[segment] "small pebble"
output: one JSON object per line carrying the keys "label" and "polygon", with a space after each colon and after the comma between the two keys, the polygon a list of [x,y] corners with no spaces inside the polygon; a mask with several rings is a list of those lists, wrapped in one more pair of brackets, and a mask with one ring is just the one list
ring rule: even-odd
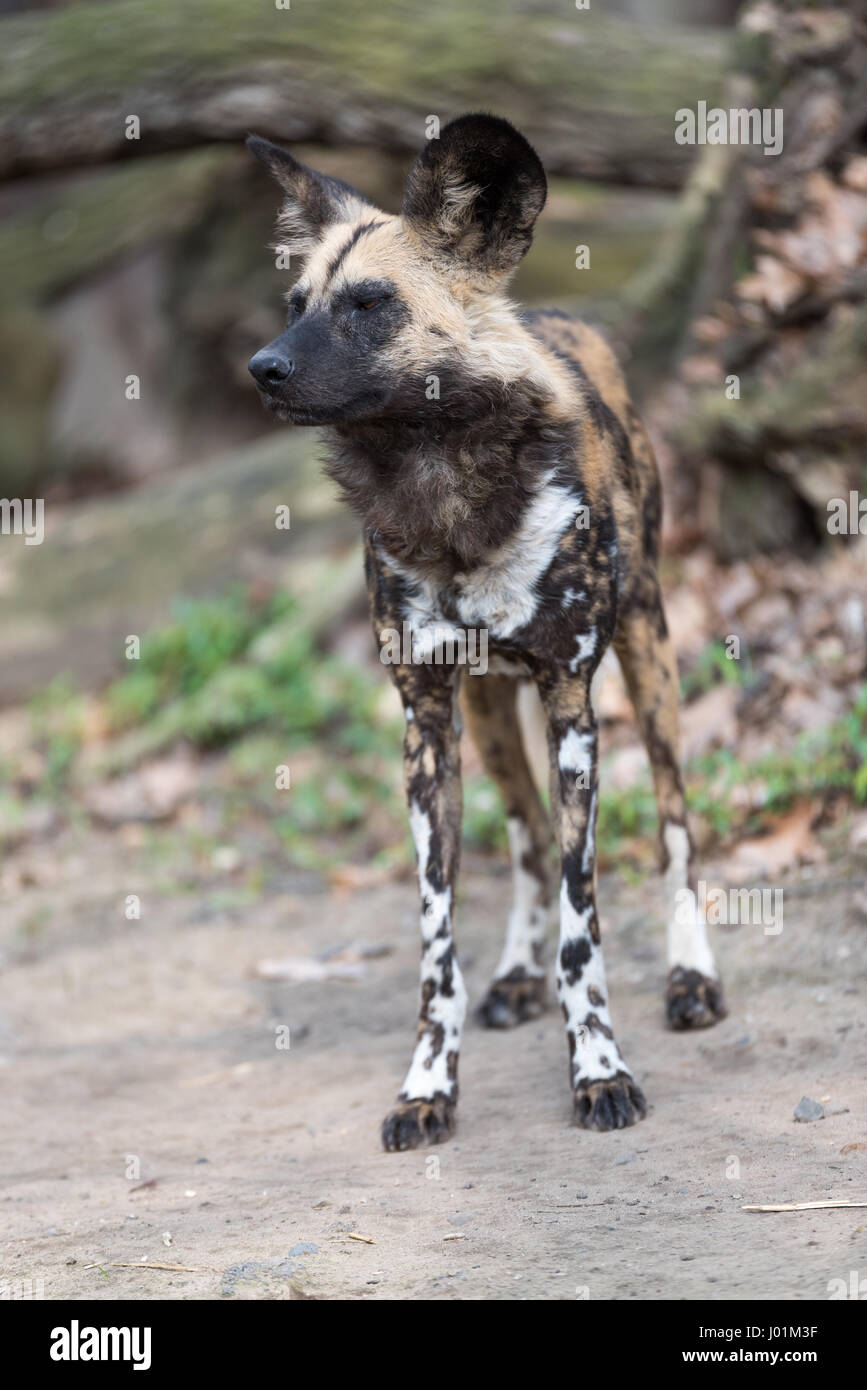
{"label": "small pebble", "polygon": [[804,1096],[800,1101],[794,1111],[794,1121],[799,1122],[807,1123],[823,1118],[825,1113],[823,1106],[819,1103]]}

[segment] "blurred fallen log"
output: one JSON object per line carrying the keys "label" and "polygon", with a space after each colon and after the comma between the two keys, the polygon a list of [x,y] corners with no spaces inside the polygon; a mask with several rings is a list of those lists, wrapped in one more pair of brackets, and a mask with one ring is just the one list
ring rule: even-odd
{"label": "blurred fallen log", "polygon": [[[463,110],[488,109],[504,112],[539,146],[551,173],[670,188],[683,183],[695,151],[673,140],[674,111],[718,96],[727,57],[726,31],[628,23],[545,0],[528,7],[503,6],[499,0],[383,0],[373,8],[348,0],[299,0],[284,9],[251,0],[120,0],[113,4],[80,4],[0,22],[0,178],[13,178],[216,142],[238,142],[251,127],[274,139],[414,152],[431,113],[445,120]],[[138,138],[129,138],[129,117],[138,117]]]}
{"label": "blurred fallen log", "polygon": [[[232,451],[207,465],[160,477],[136,490],[69,507],[46,508],[46,544],[28,548],[16,537],[4,548],[4,602],[0,607],[0,642],[7,657],[0,671],[0,708],[62,670],[91,688],[124,668],[124,635],[143,632],[168,616],[176,596],[216,592],[253,580],[281,585],[303,598],[309,630],[324,639],[344,612],[364,609],[364,582],[356,524],[322,474],[310,431],[279,429],[255,445]],[[275,529],[275,507],[292,502],[291,533]]]}
{"label": "blurred fallen log", "polygon": [[20,208],[7,212],[0,227],[0,263],[3,273],[0,288],[0,303],[42,302],[120,259],[160,240],[171,237],[203,215],[216,180],[226,171],[229,156],[226,150],[200,150],[155,164],[147,160],[72,180],[52,180],[43,197],[26,201]]}
{"label": "blurred fallen log", "polygon": [[[743,9],[725,104],[782,112],[782,149],[770,157],[757,145],[706,146],[683,197],[681,236],[652,273],[630,340],[638,354],[659,338],[678,370],[658,415],[681,464],[669,510],[700,518],[700,528],[724,560],[789,549],[811,549],[828,537],[829,504],[860,486],[867,433],[863,386],[867,346],[867,37],[861,3],[849,0],[813,11],[794,0],[754,0]],[[668,327],[676,302],[686,306],[685,327],[672,333]]]}

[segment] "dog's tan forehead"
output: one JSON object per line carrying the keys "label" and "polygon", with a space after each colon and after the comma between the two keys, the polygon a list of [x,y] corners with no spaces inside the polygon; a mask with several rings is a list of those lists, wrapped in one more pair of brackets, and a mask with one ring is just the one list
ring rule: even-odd
{"label": "dog's tan forehead", "polygon": [[331,295],[343,287],[371,279],[390,280],[400,290],[413,288],[417,294],[419,276],[423,281],[430,274],[413,252],[413,247],[400,218],[373,210],[352,222],[343,222],[331,227],[308,260],[303,278],[312,296]]}

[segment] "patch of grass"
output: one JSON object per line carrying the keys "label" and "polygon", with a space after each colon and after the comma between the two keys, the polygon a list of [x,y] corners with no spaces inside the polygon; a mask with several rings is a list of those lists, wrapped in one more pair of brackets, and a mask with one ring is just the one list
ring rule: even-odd
{"label": "patch of grass", "polygon": [[85,701],[75,690],[70,681],[64,677],[58,677],[34,696],[29,705],[33,744],[43,756],[45,768],[42,791],[49,795],[63,786],[71,770],[83,740],[85,724]]}
{"label": "patch of grass", "polygon": [[[118,735],[109,746],[110,765],[120,770],[183,739],[201,749],[226,748],[230,753],[214,795],[221,799],[225,824],[239,827],[252,814],[264,814],[295,861],[321,867],[350,852],[374,857],[400,838],[403,857],[405,818],[400,773],[401,721],[382,716],[382,678],[317,648],[292,599],[283,594],[258,604],[239,589],[219,599],[180,603],[171,621],[143,637],[140,660],[107,690],[104,703],[110,728]],[[799,798],[837,789],[867,803],[867,684],[846,715],[820,732],[799,737],[788,750],[772,752],[747,766],[729,749],[717,750],[687,767],[688,804],[722,840],[736,831],[751,833]],[[70,784],[85,733],[86,703],[67,681],[57,680],[31,702],[33,737],[47,768],[40,794],[54,797]],[[657,817],[649,776],[623,792],[606,788],[604,770],[597,836],[600,854],[613,859],[630,840],[656,838]],[[498,792],[487,776],[468,777],[464,786],[464,840],[475,849],[502,851],[506,845],[505,822]],[[739,682],[749,678],[716,642],[705,649],[684,685],[693,693],[722,680]],[[275,793],[275,769],[286,762],[292,773],[291,790]],[[752,810],[745,809],[744,786],[750,784]]]}
{"label": "patch of grass", "polygon": [[656,804],[649,776],[644,777],[631,788],[606,792],[603,768],[597,827],[597,845],[600,856],[613,855],[624,842],[639,837],[651,838],[655,835],[657,823]]}
{"label": "patch of grass", "polygon": [[462,827],[464,841],[474,849],[487,850],[504,850],[507,844],[505,820],[501,799],[495,785],[487,776],[480,774],[465,780],[463,792],[463,822]]}
{"label": "patch of grass", "polygon": [[112,684],[106,696],[108,718],[112,728],[118,731],[151,718],[169,700],[193,696],[206,687],[209,680],[243,653],[262,629],[291,611],[290,600],[282,595],[262,605],[251,605],[242,590],[234,590],[222,598],[178,603],[173,621],[146,634],[142,640],[140,657],[132,663],[130,673]]}
{"label": "patch of grass", "polygon": [[728,656],[724,642],[717,640],[708,644],[698,656],[693,667],[681,680],[681,693],[685,699],[709,691],[719,680],[737,686],[745,685],[745,676],[738,660]]}
{"label": "patch of grass", "polygon": [[[867,802],[867,684],[863,685],[848,714],[818,732],[801,734],[787,751],[773,750],[750,764],[743,763],[731,749],[718,749],[686,765],[687,797],[690,810],[703,818],[721,840],[735,832],[757,833],[766,817],[784,812],[797,800],[836,790],[852,795],[858,803]],[[624,791],[606,793],[603,771],[597,838],[600,854],[614,856],[627,839],[655,835],[658,820],[649,776]],[[753,788],[753,809],[745,809],[739,793],[746,786]]]}
{"label": "patch of grass", "polygon": [[117,734],[135,730],[130,757],[148,755],[182,738],[203,749],[233,744],[253,731],[273,734],[285,740],[285,751],[310,747],[312,739],[326,736],[342,751],[354,755],[384,752],[383,723],[376,715],[381,686],[366,673],[333,656],[318,652],[311,634],[305,630],[293,599],[283,594],[262,605],[251,605],[240,590],[221,599],[180,604],[173,622],[144,637],[137,668],[114,683],[105,694],[109,725]]}

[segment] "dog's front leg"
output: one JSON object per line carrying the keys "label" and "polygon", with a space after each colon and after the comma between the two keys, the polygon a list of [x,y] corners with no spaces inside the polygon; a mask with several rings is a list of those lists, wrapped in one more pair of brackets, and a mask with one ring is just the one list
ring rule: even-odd
{"label": "dog's front leg", "polygon": [[458,1089],[457,1071],[461,1033],[466,1007],[466,992],[454,951],[452,923],[459,856],[462,807],[459,746],[460,730],[457,697],[458,676],[454,666],[400,666],[394,673],[405,711],[404,772],[411,825],[416,849],[421,900],[420,922],[422,941],[419,1020],[416,1046],[397,1104],[383,1122],[382,1137],[386,1150],[403,1150],[446,1140],[453,1130]]}
{"label": "dog's front leg", "polygon": [[611,1024],[596,902],[595,834],[598,803],[598,762],[597,729],[590,699],[589,679],[559,673],[543,693],[549,719],[548,735],[551,760],[552,803],[557,809],[556,821],[562,868],[560,903],[561,923],[557,970],[557,991],[567,1030],[575,1121],[581,1127],[605,1130],[631,1125],[646,1114],[645,1099],[620,1051]]}

